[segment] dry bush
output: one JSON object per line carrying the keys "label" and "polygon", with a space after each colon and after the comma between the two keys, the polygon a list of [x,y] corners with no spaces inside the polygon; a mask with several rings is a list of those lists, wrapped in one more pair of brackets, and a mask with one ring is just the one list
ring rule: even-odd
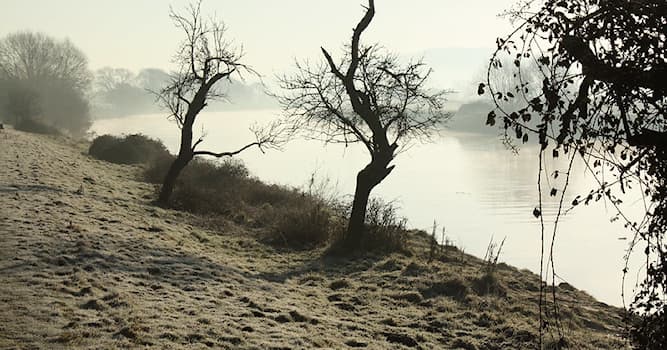
{"label": "dry bush", "polygon": [[[218,162],[199,159],[193,160],[183,171],[177,182],[172,198],[172,208],[205,215],[223,215],[239,223],[264,229],[263,239],[268,243],[295,248],[307,248],[319,246],[329,241],[331,236],[337,233],[342,226],[336,215],[336,205],[325,192],[324,187],[317,184],[313,178],[305,190],[264,183],[250,176],[248,170],[242,162],[232,158]],[[159,158],[150,164],[144,174],[146,182],[161,183],[174,157]]]}
{"label": "dry bush", "polygon": [[263,219],[267,221],[272,229],[270,238],[274,242],[280,243],[293,248],[306,248],[320,246],[328,242],[335,236],[340,236],[344,229],[343,213],[335,191],[331,186],[329,179],[317,180],[315,174],[311,174],[311,178],[306,189],[300,190],[294,189],[290,192],[291,196],[286,197],[282,206],[264,206]]}
{"label": "dry bush", "polygon": [[161,141],[151,138],[141,134],[133,134],[120,137],[109,135],[103,135],[95,138],[92,142],[88,152],[92,156],[97,159],[119,164],[132,164],[147,163],[159,158],[165,158],[169,156],[169,152]]}
{"label": "dry bush", "polygon": [[507,295],[507,291],[506,287],[502,284],[496,273],[488,272],[477,278],[472,281],[472,287],[478,295],[492,295],[499,296],[503,297]]}
{"label": "dry bush", "polygon": [[[364,231],[361,238],[359,252],[371,252],[383,254],[389,254],[395,252],[411,255],[409,248],[408,230],[406,228],[407,219],[398,215],[398,209],[394,202],[387,202],[379,198],[371,198],[368,203],[365,220]],[[336,256],[339,255],[355,254],[344,245],[344,230],[341,230],[339,235],[333,237],[331,246],[329,247],[328,254]],[[346,202],[336,201],[336,212],[347,226],[352,203]]]}
{"label": "dry bush", "polygon": [[505,241],[505,237],[500,243],[494,241],[492,236],[489,243],[483,260],[483,264],[481,269],[482,275],[479,277],[473,280],[473,289],[480,295],[487,295],[506,296],[507,292],[505,287],[501,282],[497,274],[498,262]]}
{"label": "dry bush", "polygon": [[304,195],[301,201],[290,203],[293,205],[281,206],[272,206],[264,211],[263,215],[263,219],[270,223],[271,230],[268,237],[271,242],[295,248],[307,248],[320,246],[326,243],[344,227],[336,218],[329,206],[318,198],[310,197]]}
{"label": "dry bush", "polygon": [[366,215],[366,230],[362,243],[364,251],[374,251],[387,253],[394,252],[399,252],[408,253],[408,239],[406,227],[407,219],[398,215],[398,209],[394,202],[386,202],[378,198],[372,198],[369,202]]}
{"label": "dry bush", "polygon": [[[183,171],[177,182],[172,198],[172,208],[202,214],[227,214],[238,213],[244,206],[251,188],[257,185],[259,181],[249,178],[248,170],[242,162],[230,159],[221,162],[217,162],[201,159],[194,159]],[[153,174],[162,182],[171,162],[166,164],[159,164],[155,166],[164,172],[158,176],[158,171],[149,167],[146,172]]]}
{"label": "dry bush", "polygon": [[156,184],[161,184],[164,180],[166,174],[170,166],[175,159],[175,155],[167,154],[167,155],[159,156],[153,159],[148,165],[145,169],[143,175],[143,180],[149,183]]}
{"label": "dry bush", "polygon": [[38,119],[30,118],[23,118],[18,121],[14,127],[17,130],[33,133],[51,135],[60,135],[61,133],[57,128],[53,127],[42,121]]}
{"label": "dry bush", "polygon": [[466,280],[459,277],[455,277],[445,281],[435,281],[422,288],[418,289],[424,298],[433,298],[441,296],[446,296],[462,302],[470,293],[470,288]]}

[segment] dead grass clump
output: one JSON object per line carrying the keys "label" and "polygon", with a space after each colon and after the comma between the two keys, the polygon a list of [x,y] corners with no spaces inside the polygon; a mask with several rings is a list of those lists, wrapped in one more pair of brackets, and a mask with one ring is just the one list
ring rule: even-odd
{"label": "dead grass clump", "polygon": [[411,291],[407,292],[403,292],[389,295],[391,299],[405,301],[416,304],[422,302],[423,298],[421,294],[417,292]]}
{"label": "dead grass clump", "polygon": [[329,207],[323,202],[316,198],[303,195],[301,200],[288,206],[270,206],[263,209],[262,220],[268,223],[270,228],[269,238],[275,243],[295,248],[305,248],[319,246],[329,241],[330,237],[336,234],[339,230],[341,226],[332,213]]}
{"label": "dead grass clump", "polygon": [[333,290],[346,289],[351,287],[351,286],[350,282],[345,279],[339,279],[330,283],[329,288]]}
{"label": "dead grass clump", "polygon": [[[409,256],[413,255],[409,248],[409,234],[406,228],[407,219],[398,215],[398,209],[394,202],[387,202],[379,198],[371,198],[368,203],[365,220],[364,230],[361,234],[359,245],[356,249],[351,250],[345,244],[345,235],[342,234],[336,237],[333,243],[330,247],[328,253],[332,255],[344,255],[353,254],[361,252],[366,253],[370,252],[382,254],[390,254],[396,252]],[[351,203],[342,204],[338,204],[337,212],[341,218],[348,219],[351,211]]]}
{"label": "dead grass clump", "polygon": [[83,338],[82,334],[78,332],[74,331],[64,331],[64,332],[57,336],[53,341],[57,343],[75,345],[75,344],[79,344],[82,342]]}
{"label": "dead grass clump", "polygon": [[374,198],[369,201],[366,216],[367,230],[363,244],[367,250],[371,251],[394,252],[408,252],[408,240],[406,227],[407,219],[398,215],[398,209],[394,202],[386,202],[378,198]]}
{"label": "dead grass clump", "polygon": [[430,271],[428,267],[428,266],[423,265],[413,261],[405,267],[401,273],[402,275],[407,276],[418,276],[426,273]]}
{"label": "dead grass clump", "polygon": [[473,338],[468,336],[463,336],[465,337],[460,337],[455,339],[451,344],[452,348],[470,350],[475,350],[479,349],[479,347],[477,341]]}
{"label": "dead grass clump", "polygon": [[170,155],[163,143],[160,141],[141,134],[132,134],[120,137],[109,135],[103,135],[95,138],[90,145],[88,153],[94,158],[118,164],[132,164],[147,163],[159,158],[165,158]]}
{"label": "dead grass clump", "polygon": [[[177,209],[199,214],[235,214],[240,212],[243,205],[243,193],[245,189],[252,185],[253,179],[248,178],[248,170],[242,162],[231,159],[220,162],[216,162],[199,159],[194,159],[180,174],[173,192],[171,206]],[[145,171],[155,177],[157,172],[154,167],[163,169],[164,173],[156,178],[163,179],[169,166],[155,164]]]}
{"label": "dead grass clump", "polygon": [[[379,198],[371,198],[368,203],[365,221],[365,231],[363,232],[358,251],[365,252],[372,252],[384,254],[388,254],[396,252],[410,256],[408,232],[406,228],[407,219],[398,215],[398,209],[394,202],[387,202]],[[342,240],[343,236],[341,235],[338,241],[331,246],[330,252],[335,254],[339,252],[348,251],[343,248]],[[344,209],[343,217],[347,218],[351,209],[351,205]]]}
{"label": "dead grass clump", "polygon": [[470,288],[464,280],[460,278],[455,278],[447,281],[438,281],[434,282],[427,287],[419,289],[419,291],[424,298],[432,298],[440,296],[447,296],[460,301],[465,299],[468,294],[470,294]]}
{"label": "dead grass clump", "polygon": [[[308,188],[304,190],[271,184],[266,184],[250,176],[248,170],[242,162],[235,159],[227,159],[217,162],[200,159],[194,159],[183,171],[179,177],[173,193],[171,206],[176,209],[204,215],[223,215],[240,224],[247,224],[253,227],[264,229],[263,238],[267,243],[286,246],[292,248],[309,248],[321,245],[329,241],[330,237],[340,230],[341,225],[335,210],[336,206],[312,180]],[[149,165],[144,174],[146,181],[157,183],[161,182],[169,167],[173,157],[160,159]]]}
{"label": "dead grass clump", "polygon": [[476,278],[472,281],[472,287],[475,292],[479,295],[492,295],[499,296],[503,297],[507,295],[507,290],[505,286],[501,283],[496,273],[489,272],[484,274],[480,277]]}

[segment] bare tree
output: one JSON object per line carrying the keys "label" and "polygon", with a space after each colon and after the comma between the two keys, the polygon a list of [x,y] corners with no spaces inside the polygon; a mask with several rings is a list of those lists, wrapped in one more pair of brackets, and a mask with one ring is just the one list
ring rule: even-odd
{"label": "bare tree", "polygon": [[281,77],[281,86],[284,92],[279,100],[287,115],[288,124],[294,130],[307,132],[310,137],[319,138],[326,142],[343,143],[362,143],[372,160],[358,173],[352,208],[343,245],[347,250],[357,249],[362,241],[366,211],[371,191],[392,172],[395,166],[391,164],[399,149],[399,141],[407,143],[413,140],[430,136],[449,115],[443,111],[444,91],[431,91],[425,86],[431,71],[419,60],[402,65],[397,56],[386,52],[379,45],[364,46],[360,44],[361,35],[369,25],[375,14],[374,0],[370,0],[365,14],[354,30],[351,43],[340,63],[336,63],[327,50],[321,48],[325,61],[316,67],[297,63],[297,74]]}
{"label": "bare tree", "polygon": [[114,90],[121,86],[131,85],[135,76],[129,69],[121,68],[104,67],[94,72],[94,89],[100,92],[106,92]]}
{"label": "bare tree", "polygon": [[91,124],[87,91],[90,84],[91,75],[88,69],[86,56],[68,40],[58,40],[41,33],[27,32],[11,33],[0,39],[0,96],[0,100],[6,99],[6,103],[0,103],[0,113],[13,115],[15,127],[26,130],[27,126],[34,125],[34,120],[77,136],[82,136]]}
{"label": "bare tree", "polygon": [[41,33],[27,32],[17,32],[6,36],[0,42],[0,74],[10,79],[34,82],[46,80],[58,80],[66,83],[76,90],[83,91],[88,88],[91,78],[85,55],[68,40],[56,40]]}
{"label": "bare tree", "polygon": [[170,118],[174,119],[181,131],[181,140],[178,155],[170,167],[164,180],[158,200],[158,204],[167,205],[178,177],[181,172],[195,156],[211,156],[219,158],[236,155],[249,148],[256,146],[263,150],[267,147],[276,147],[278,140],[278,130],[276,124],[263,128],[253,129],[256,139],[235,151],[217,152],[196,149],[204,139],[193,140],[193,126],[197,117],[210,100],[224,97],[223,93],[216,89],[216,84],[222,80],[229,80],[234,73],[242,77],[243,73],[256,74],[252,69],[241,62],[243,55],[242,50],[237,48],[225,37],[226,27],[222,22],[214,20],[203,20],[201,13],[201,2],[190,5],[184,15],[171,11],[170,16],[177,27],[182,30],[186,37],[175,55],[175,61],[178,65],[178,71],[173,74],[170,84],[157,93],[158,99],[171,113]]}

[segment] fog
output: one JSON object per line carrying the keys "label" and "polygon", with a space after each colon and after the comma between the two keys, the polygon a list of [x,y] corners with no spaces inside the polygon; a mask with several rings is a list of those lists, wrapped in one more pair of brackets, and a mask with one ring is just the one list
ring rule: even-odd
{"label": "fog", "polygon": [[[491,101],[476,98],[476,85],[483,77],[496,37],[508,32],[509,22],[496,16],[513,1],[481,0],[466,1],[436,0],[413,2],[394,0],[383,3],[365,41],[379,43],[402,57],[423,57],[424,63],[433,68],[429,87],[450,91],[445,109],[456,113],[441,136],[434,139],[431,147],[418,144],[396,158],[397,172],[377,193],[391,199],[400,198],[403,213],[416,228],[427,230],[433,219],[451,229],[458,243],[481,256],[491,234],[508,235],[510,241],[507,256],[500,259],[536,271],[540,257],[536,226],[530,215],[538,199],[535,192],[537,173],[534,144],[524,145],[529,154],[515,157],[501,145],[497,129],[484,126],[486,114],[492,107]],[[5,0],[0,15],[0,37],[22,30],[38,32],[60,39],[66,38],[86,55],[90,81],[86,89],[89,105],[79,107],[94,120],[92,132],[122,134],[140,132],[161,138],[174,153],[177,147],[178,127],[167,121],[168,112],[156,101],[155,94],[168,83],[177,67],[172,60],[182,36],[169,20],[169,7],[163,0],[96,2],[80,0],[67,1]],[[232,150],[244,141],[231,137],[233,144],[221,143],[232,129],[241,135],[250,120],[265,120],[254,116],[269,110],[276,119],[280,116],[277,101],[269,95],[279,91],[276,76],[293,71],[295,60],[317,62],[321,60],[320,46],[328,47],[338,56],[351,34],[353,24],[364,12],[358,1],[335,2],[305,0],[280,2],[254,1],[205,1],[203,12],[216,15],[228,25],[227,35],[244,51],[243,59],[256,73],[223,81],[219,88],[225,97],[206,105],[207,119],[216,113],[235,116],[220,123],[206,119],[197,126],[207,145]],[[562,278],[579,285],[610,304],[620,305],[620,283],[624,242],[618,242],[623,230],[606,224],[612,213],[599,206],[592,216],[605,224],[598,224],[581,216],[568,222],[578,223],[578,230],[570,225],[561,239],[564,257]],[[253,154],[246,159],[258,176],[268,181],[298,186],[306,181],[310,172],[323,168],[326,175],[341,181],[341,195],[351,195],[353,177],[367,159],[359,148],[329,148],[322,144],[297,140],[285,147],[285,153]],[[43,92],[46,110],[60,110],[61,96]],[[587,234],[608,241],[609,250],[594,250],[593,240],[581,238]],[[575,188],[582,193],[592,184],[589,178],[577,182]],[[604,263],[579,269],[592,260],[598,260]],[[442,163],[436,168],[419,165],[429,162]],[[173,8],[182,8],[187,2],[175,1]],[[423,181],[431,187],[414,185],[414,181]],[[600,227],[610,231],[610,235],[601,235]],[[576,244],[585,240],[584,249]]]}

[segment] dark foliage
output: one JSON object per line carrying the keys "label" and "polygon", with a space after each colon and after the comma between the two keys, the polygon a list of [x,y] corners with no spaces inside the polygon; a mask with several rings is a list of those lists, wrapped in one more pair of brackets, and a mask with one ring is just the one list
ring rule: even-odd
{"label": "dark foliage", "polygon": [[165,159],[171,156],[162,142],[151,138],[141,134],[133,134],[120,137],[109,135],[103,135],[95,138],[90,145],[88,153],[95,158],[118,164],[131,164],[148,163],[158,159]]}
{"label": "dark foliage", "polygon": [[[383,254],[387,254],[397,252],[407,255],[411,255],[408,245],[408,231],[406,228],[407,219],[399,215],[397,206],[392,202],[386,202],[379,198],[371,198],[369,201],[361,238],[358,242],[358,247],[360,252],[371,252]],[[331,246],[330,253],[334,255],[342,255],[351,253],[345,245],[345,236],[340,234],[335,236],[335,240]],[[351,204],[344,205],[338,204],[338,208],[337,212],[342,213],[342,217],[349,218],[349,214],[351,209]]]}
{"label": "dark foliage", "polygon": [[[667,247],[664,238],[667,227],[667,122],[665,114],[667,106],[667,40],[665,33],[667,18],[667,3],[663,0],[549,0],[538,3],[529,2],[509,14],[520,24],[507,38],[498,39],[498,49],[491,61],[487,82],[479,85],[479,94],[489,93],[498,108],[488,114],[487,125],[499,124],[505,132],[506,142],[527,142],[530,131],[536,135],[542,150],[556,157],[564,153],[572,158],[579,155],[599,181],[599,187],[576,199],[572,205],[604,199],[619,210],[618,218],[626,221],[626,227],[635,235],[629,248],[644,247],[647,274],[631,306],[633,313],[641,319],[630,333],[641,348],[656,349],[667,348],[664,335],[667,329],[665,321],[667,282]],[[618,195],[634,188],[639,189],[646,200],[646,218],[636,222],[626,217],[619,206],[622,201]],[[512,75],[516,84],[500,89],[492,83],[492,77],[508,60],[512,63]],[[525,79],[527,63],[537,66],[541,79]]]}
{"label": "dark foliage", "polygon": [[14,127],[17,130],[23,131],[40,134],[57,135],[61,134],[58,129],[51,126],[40,120],[31,118],[20,118]]}
{"label": "dark foliage", "polygon": [[[334,205],[315,189],[302,190],[266,184],[250,176],[247,169],[243,163],[230,158],[217,162],[196,158],[184,169],[175,186],[170,207],[210,217],[222,216],[240,223],[263,229],[262,239],[271,244],[293,248],[310,248],[320,246],[328,242],[340,229],[339,215]],[[146,169],[145,176],[146,181],[159,184],[165,177],[174,156],[158,158]]]}

